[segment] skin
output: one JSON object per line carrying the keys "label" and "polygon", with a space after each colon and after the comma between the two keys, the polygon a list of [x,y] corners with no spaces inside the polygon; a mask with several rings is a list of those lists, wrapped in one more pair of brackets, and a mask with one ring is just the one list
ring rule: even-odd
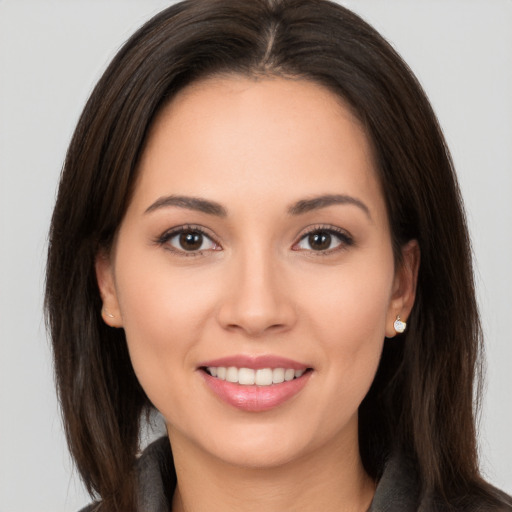
{"label": "skin", "polygon": [[[277,78],[251,79],[223,75],[186,87],[157,117],[143,153],[134,194],[110,254],[98,254],[96,270],[104,307],[104,320],[113,327],[124,327],[134,370],[148,396],[166,420],[179,480],[172,508],[177,511],[264,510],[268,511],[367,510],[376,486],[363,470],[358,450],[357,411],[374,377],[384,343],[396,334],[392,325],[398,314],[405,321],[413,305],[420,250],[414,240],[402,248],[404,264],[396,269],[384,199],[374,167],[370,145],[361,125],[338,97],[314,82]],[[313,368],[304,389],[283,404],[265,412],[244,412],[220,400],[206,385],[198,366],[200,362],[236,354],[284,356]],[[158,200],[171,194],[215,201],[227,211],[223,217],[175,205],[158,205]],[[169,229],[192,225],[206,231],[200,251],[184,251],[178,236],[162,238]],[[346,195],[357,201],[326,205],[299,214],[288,211],[296,202],[328,194]],[[311,245],[310,230],[337,230],[325,251]]]}

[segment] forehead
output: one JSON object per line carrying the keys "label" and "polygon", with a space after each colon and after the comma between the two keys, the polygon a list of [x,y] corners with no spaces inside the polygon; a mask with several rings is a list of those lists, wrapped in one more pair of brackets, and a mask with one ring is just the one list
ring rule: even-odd
{"label": "forehead", "polygon": [[184,89],[159,113],[152,127],[140,162],[139,177],[134,199],[149,203],[158,195],[173,193],[209,196],[220,202],[229,201],[234,192],[260,200],[260,205],[270,201],[290,202],[300,197],[323,193],[348,193],[383,203],[375,172],[370,144],[360,123],[340,98],[323,86],[308,80],[269,78],[257,80],[235,76],[222,76],[201,81]]}

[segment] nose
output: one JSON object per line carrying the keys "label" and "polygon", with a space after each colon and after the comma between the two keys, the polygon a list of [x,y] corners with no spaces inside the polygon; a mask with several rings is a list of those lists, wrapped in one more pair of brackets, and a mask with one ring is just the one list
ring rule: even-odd
{"label": "nose", "polygon": [[285,276],[274,258],[260,252],[242,256],[231,263],[223,300],[218,311],[218,321],[224,329],[231,331],[238,331],[250,337],[259,337],[266,334],[288,331],[295,323],[297,317],[292,295],[292,291],[288,288]]}

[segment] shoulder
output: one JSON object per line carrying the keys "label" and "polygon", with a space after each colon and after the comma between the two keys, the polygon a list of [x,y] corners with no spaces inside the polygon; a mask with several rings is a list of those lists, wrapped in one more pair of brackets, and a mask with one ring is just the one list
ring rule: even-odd
{"label": "shoulder", "polygon": [[79,512],[95,512],[99,511],[100,504],[98,503],[93,503],[81,509]]}
{"label": "shoulder", "polygon": [[463,495],[456,499],[451,499],[449,505],[446,500],[429,492],[424,492],[416,467],[412,460],[399,453],[390,457],[377,486],[376,492],[370,508],[368,512],[512,512],[512,498],[500,490],[483,481],[467,488]]}
{"label": "shoulder", "polygon": [[[137,510],[148,512],[165,511],[170,510],[170,505],[176,482],[176,477],[174,469],[172,454],[169,441],[167,437],[162,437],[150,444],[143,452],[137,461],[136,467],[137,477],[137,491],[138,503]],[[79,512],[100,512],[102,509],[101,502],[95,502],[80,510]]]}
{"label": "shoulder", "polygon": [[383,473],[378,483],[374,497],[368,512],[414,512],[419,510],[418,506],[420,502],[420,485],[414,465],[402,454],[396,452],[387,462]]}

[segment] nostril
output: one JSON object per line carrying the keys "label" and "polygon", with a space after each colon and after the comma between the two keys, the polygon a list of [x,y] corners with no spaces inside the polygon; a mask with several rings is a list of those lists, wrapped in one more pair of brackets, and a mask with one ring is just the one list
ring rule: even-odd
{"label": "nostril", "polygon": [[234,332],[239,331],[250,337],[258,337],[264,334],[275,333],[289,329],[296,322],[296,314],[292,302],[288,296],[276,292],[269,283],[268,289],[263,287],[261,283],[257,286],[243,285],[239,283],[237,288],[226,295],[224,300],[220,305],[217,315],[218,322],[224,329]]}
{"label": "nostril", "polygon": [[269,325],[263,322],[258,322],[252,321],[250,322],[244,322],[239,324],[233,323],[226,325],[225,328],[230,331],[243,331],[247,336],[252,337],[259,337],[264,335],[278,332],[286,329],[287,328],[286,324],[281,323],[277,323]]}

